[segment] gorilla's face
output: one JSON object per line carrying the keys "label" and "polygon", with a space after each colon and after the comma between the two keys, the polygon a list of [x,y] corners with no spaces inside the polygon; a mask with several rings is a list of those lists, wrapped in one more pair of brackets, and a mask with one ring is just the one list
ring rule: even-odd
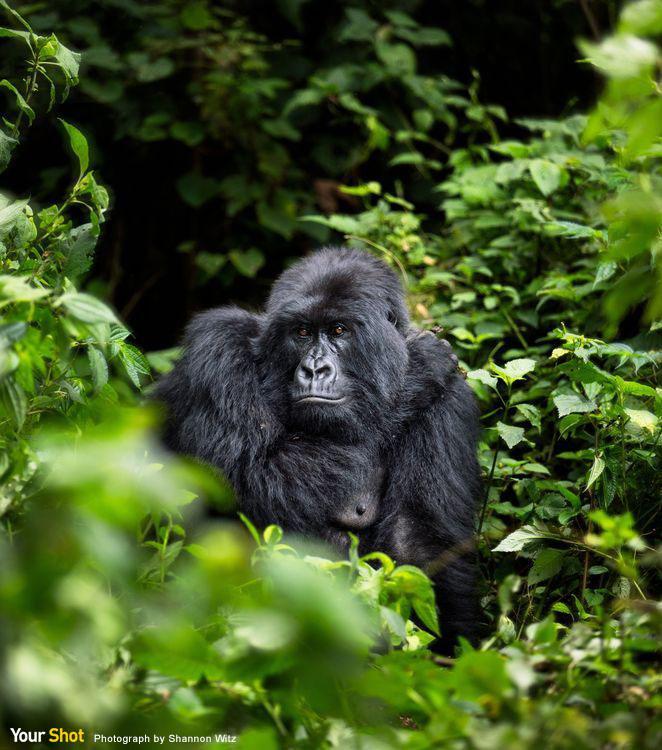
{"label": "gorilla's face", "polygon": [[351,329],[342,321],[336,321],[329,324],[314,325],[303,321],[292,334],[293,345],[297,350],[299,361],[295,370],[290,389],[291,403],[296,407],[312,406],[334,408],[351,400],[351,384],[345,373],[343,365],[351,350]]}
{"label": "gorilla's face", "polygon": [[294,430],[308,434],[325,434],[341,440],[358,440],[379,433],[402,388],[408,362],[405,337],[409,324],[399,281],[385,265],[364,253],[341,251],[328,253],[324,264],[315,256],[284,273],[273,289],[263,321],[262,333],[256,346],[266,392],[279,394],[278,415]]}
{"label": "gorilla's face", "polygon": [[394,404],[401,387],[407,364],[407,352],[404,338],[387,318],[374,311],[343,308],[342,304],[331,304],[327,299],[323,305],[300,305],[296,313],[287,315],[281,322],[279,347],[287,383],[288,421],[294,428],[309,434],[330,434],[351,439],[380,430],[384,413]]}

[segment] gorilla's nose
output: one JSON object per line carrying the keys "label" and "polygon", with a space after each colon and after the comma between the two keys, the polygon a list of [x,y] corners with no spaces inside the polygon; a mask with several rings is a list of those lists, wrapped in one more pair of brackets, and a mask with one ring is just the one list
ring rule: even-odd
{"label": "gorilla's nose", "polygon": [[313,384],[319,384],[331,382],[334,378],[336,373],[335,368],[331,361],[322,357],[317,358],[307,358],[302,361],[297,368],[295,376],[298,383],[303,386],[309,387]]}

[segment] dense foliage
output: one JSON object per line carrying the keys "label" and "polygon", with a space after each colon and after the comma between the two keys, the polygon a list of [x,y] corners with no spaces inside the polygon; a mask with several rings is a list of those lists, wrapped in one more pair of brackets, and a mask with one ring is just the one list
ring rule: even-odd
{"label": "dense foliage", "polygon": [[[480,650],[463,644],[455,660],[439,659],[427,649],[436,628],[430,584],[422,572],[378,556],[331,561],[325,551],[245,523],[209,523],[204,506],[229,504],[227,487],[197,467],[162,454],[154,435],[153,415],[137,405],[139,391],[170,359],[161,352],[143,356],[112,309],[83,286],[110,201],[92,171],[84,128],[55,122],[75,164],[67,192],[45,204],[5,192],[0,199],[0,484],[0,716],[7,727],[64,725],[110,734],[240,735],[239,747],[590,748],[660,746],[658,674],[654,660],[661,618],[656,596],[662,394],[659,387],[660,249],[660,52],[652,41],[662,30],[659,4],[642,0],[626,7],[612,36],[581,51],[608,79],[600,104],[589,116],[518,123],[519,138],[498,136],[505,112],[479,102],[477,82],[467,90],[442,75],[417,74],[417,50],[449,41],[443,29],[422,26],[402,10],[370,15],[364,4],[348,5],[337,36],[339,57],[323,69],[271,79],[263,40],[236,13],[197,3],[162,3],[152,22],[170,30],[118,58],[100,40],[96,51],[120,88],[131,74],[150,82],[175,72],[190,30],[206,35],[189,93],[199,107],[194,117],[182,100],[154,107],[151,99],[123,127],[192,143],[214,138],[249,139],[252,162],[240,165],[249,149],[230,140],[210,173],[201,159],[177,184],[183,199],[198,206],[222,194],[226,246],[221,253],[189,248],[206,280],[254,274],[267,258],[269,233],[339,239],[371,249],[401,271],[418,321],[452,340],[483,407],[485,493],[478,522],[487,630]],[[0,3],[7,17],[0,41],[17,52],[12,76],[0,84],[6,95],[0,145],[2,167],[29,145],[32,122],[59,106],[79,77],[79,54]],[[316,201],[305,189],[310,160],[331,180]],[[110,80],[91,77],[81,83],[120,106]]]}

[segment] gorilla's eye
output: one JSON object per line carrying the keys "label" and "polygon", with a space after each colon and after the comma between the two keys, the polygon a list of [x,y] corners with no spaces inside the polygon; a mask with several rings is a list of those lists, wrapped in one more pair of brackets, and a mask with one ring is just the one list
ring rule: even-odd
{"label": "gorilla's eye", "polygon": [[331,331],[332,335],[337,336],[339,336],[346,332],[346,330],[347,330],[345,326],[339,323],[332,325]]}
{"label": "gorilla's eye", "polygon": [[306,338],[310,336],[310,331],[304,326],[300,326],[297,330],[297,335],[302,338]]}

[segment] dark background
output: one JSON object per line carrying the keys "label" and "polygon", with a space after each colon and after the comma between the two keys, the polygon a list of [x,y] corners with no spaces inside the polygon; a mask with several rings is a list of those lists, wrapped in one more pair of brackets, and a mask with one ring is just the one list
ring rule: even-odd
{"label": "dark background", "polygon": [[[276,137],[270,143],[258,129],[264,112],[252,113],[245,83],[271,76],[286,80],[291,87],[271,101],[276,112],[285,105],[283,100],[319,70],[365,51],[336,42],[348,8],[358,7],[377,17],[385,7],[408,11],[419,24],[444,28],[453,39],[453,47],[423,47],[418,50],[418,72],[447,75],[468,86],[472,69],[480,70],[480,101],[503,106],[510,120],[498,123],[501,137],[518,134],[517,117],[549,117],[588,109],[600,90],[598,80],[588,67],[578,63],[577,38],[593,36],[611,27],[617,4],[539,0],[447,0],[418,3],[223,2],[205,4],[209,20],[188,16],[187,3],[170,1],[139,4],[117,0],[94,3],[56,0],[50,4],[17,4],[38,30],[54,28],[63,41],[84,52],[84,81],[45,123],[36,124],[30,135],[31,147],[16,155],[4,183],[20,195],[36,184],[42,186],[33,198],[45,201],[68,183],[69,174],[58,167],[35,174],[34,164],[63,164],[63,143],[54,121],[56,114],[83,126],[92,144],[92,164],[112,194],[112,206],[94,264],[91,285],[111,301],[135,332],[138,346],[150,350],[174,345],[184,324],[195,310],[220,303],[260,304],[272,279],[288,260],[331,238],[294,229],[283,234],[263,225],[250,206],[229,217],[226,197],[217,194],[195,207],[183,200],[176,181],[193,168],[216,181],[238,171],[258,183],[294,190],[299,215],[323,210],[315,179],[354,184],[367,175],[393,185],[385,167],[392,154],[376,150],[360,164],[329,166],[310,158],[319,140],[331,134],[341,155],[365,135],[324,109],[297,124],[301,137],[297,142]],[[242,63],[233,58],[232,33],[214,50],[214,63],[230,77],[219,103],[212,81],[193,91],[199,82],[198,62],[205,53],[206,35],[238,24],[244,37],[261,34],[260,67],[251,70],[251,54]],[[199,251],[218,256],[249,247],[259,248],[265,263],[254,276],[238,273],[224,260],[219,272],[201,276],[195,257]],[[149,116],[165,109],[172,118],[203,123],[203,140],[192,145],[149,129]],[[165,76],[136,75],[135,50],[142,46],[150,59],[168,58],[173,69]],[[406,194],[418,193],[419,202],[441,221],[434,195],[414,176],[406,186]],[[367,93],[364,100],[386,111],[401,96],[397,89]],[[259,154],[283,167],[275,176],[255,165]],[[454,147],[474,138],[461,131],[455,135]],[[206,64],[204,75],[213,76],[213,67]],[[185,50],[175,39],[190,40]],[[249,136],[258,131],[257,147]]]}

